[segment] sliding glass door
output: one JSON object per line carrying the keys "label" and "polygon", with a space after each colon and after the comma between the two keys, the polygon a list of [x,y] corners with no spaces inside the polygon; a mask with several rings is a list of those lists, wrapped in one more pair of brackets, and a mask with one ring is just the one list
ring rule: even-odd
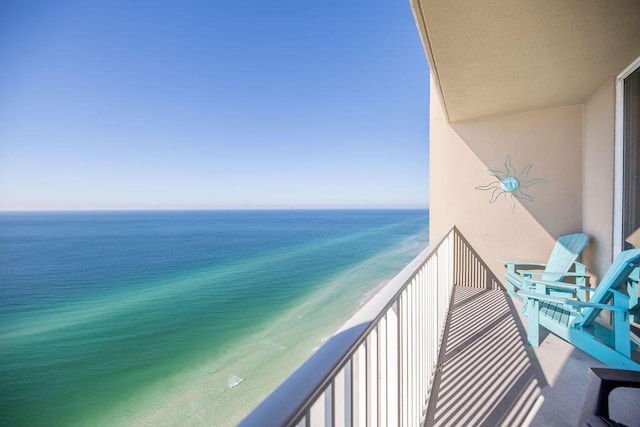
{"label": "sliding glass door", "polygon": [[640,68],[636,68],[629,76],[623,79],[623,148],[622,171],[622,230],[623,250],[632,247],[632,242],[639,246],[637,239],[640,239],[640,108]]}

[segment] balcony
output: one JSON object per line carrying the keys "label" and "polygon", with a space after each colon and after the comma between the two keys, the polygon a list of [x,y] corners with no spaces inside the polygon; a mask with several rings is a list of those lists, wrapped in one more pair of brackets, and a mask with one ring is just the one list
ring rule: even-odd
{"label": "balcony", "polygon": [[539,348],[528,347],[521,309],[505,293],[500,283],[466,239],[454,228],[440,240],[430,245],[358,312],[308,360],[241,422],[240,426],[340,426],[495,425],[572,426],[577,424],[589,381],[588,368],[604,365],[551,334],[546,336]]}

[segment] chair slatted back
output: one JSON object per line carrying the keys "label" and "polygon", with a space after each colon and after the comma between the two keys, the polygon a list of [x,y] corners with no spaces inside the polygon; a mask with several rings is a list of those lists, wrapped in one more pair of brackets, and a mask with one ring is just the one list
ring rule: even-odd
{"label": "chair slatted back", "polygon": [[[611,289],[618,290],[627,284],[627,280],[636,267],[640,265],[640,249],[631,249],[620,253],[616,258],[601,280],[595,291],[590,298],[590,302],[606,304],[611,300],[612,294],[608,291]],[[601,309],[591,308],[586,308],[582,313],[583,317],[582,321],[578,324],[580,327],[589,326],[596,317],[600,313]]]}
{"label": "chair slatted back", "polygon": [[[545,272],[565,272],[569,271],[572,265],[588,244],[589,238],[586,234],[579,233],[560,236],[557,241],[548,260]],[[556,274],[546,274],[542,276],[542,280],[554,281],[559,280],[564,276]]]}

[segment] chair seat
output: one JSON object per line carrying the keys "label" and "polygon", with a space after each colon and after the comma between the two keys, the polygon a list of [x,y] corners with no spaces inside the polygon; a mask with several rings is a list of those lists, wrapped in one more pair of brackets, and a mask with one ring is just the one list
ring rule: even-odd
{"label": "chair seat", "polygon": [[567,326],[572,313],[565,307],[561,303],[542,301],[540,303],[540,314],[553,319],[557,323]]}

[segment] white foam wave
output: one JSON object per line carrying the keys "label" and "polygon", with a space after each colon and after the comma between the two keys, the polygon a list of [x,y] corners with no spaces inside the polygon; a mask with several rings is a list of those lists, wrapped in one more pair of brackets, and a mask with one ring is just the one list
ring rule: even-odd
{"label": "white foam wave", "polygon": [[245,381],[245,378],[243,378],[237,375],[231,375],[228,379],[227,384],[227,388],[231,389],[237,386],[244,381]]}
{"label": "white foam wave", "polygon": [[277,342],[271,339],[264,339],[263,341],[262,339],[262,344],[264,344],[268,346],[273,347],[279,350],[286,350],[288,347]]}

